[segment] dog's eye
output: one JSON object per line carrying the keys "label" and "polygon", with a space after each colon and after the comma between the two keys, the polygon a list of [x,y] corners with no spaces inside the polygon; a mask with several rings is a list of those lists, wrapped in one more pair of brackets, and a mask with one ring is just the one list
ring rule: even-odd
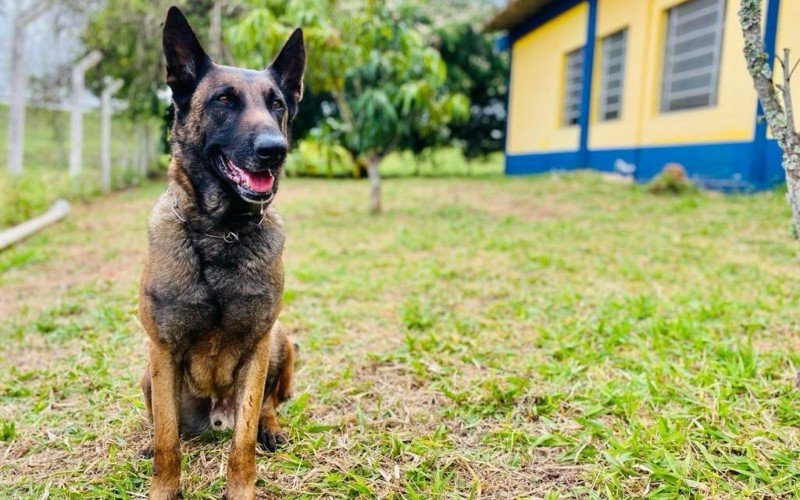
{"label": "dog's eye", "polygon": [[228,95],[224,94],[218,97],[217,96],[217,101],[221,103],[226,105],[230,103],[231,101]]}
{"label": "dog's eye", "polygon": [[272,109],[276,111],[279,111],[284,109],[284,106],[282,102],[278,100],[274,100],[272,104]]}

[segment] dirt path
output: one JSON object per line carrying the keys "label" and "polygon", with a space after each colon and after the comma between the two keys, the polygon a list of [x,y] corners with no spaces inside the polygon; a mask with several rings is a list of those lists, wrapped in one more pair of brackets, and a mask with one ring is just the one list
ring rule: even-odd
{"label": "dirt path", "polygon": [[[22,308],[40,308],[57,300],[59,296],[69,289],[103,280],[122,286],[127,286],[136,280],[144,256],[146,241],[146,219],[154,200],[153,196],[133,196],[129,193],[118,193],[109,197],[75,206],[67,219],[35,236],[36,242],[47,242],[43,245],[36,245],[36,252],[32,257],[33,264],[10,268],[0,279],[0,315],[10,315]],[[26,242],[11,251],[19,253],[27,252]],[[155,195],[158,191],[149,187],[145,193]]]}

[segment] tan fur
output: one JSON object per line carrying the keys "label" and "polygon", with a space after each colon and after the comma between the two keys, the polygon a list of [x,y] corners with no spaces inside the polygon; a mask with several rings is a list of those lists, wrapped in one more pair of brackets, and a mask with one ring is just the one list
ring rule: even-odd
{"label": "tan fur", "polygon": [[201,433],[233,422],[233,438],[228,463],[226,496],[231,499],[255,498],[255,448],[257,441],[274,451],[279,433],[283,443],[286,438],[277,422],[276,404],[288,397],[295,351],[277,323],[284,287],[282,259],[285,237],[282,219],[270,205],[277,192],[289,145],[289,119],[296,114],[306,57],[301,29],[296,30],[266,70],[250,70],[216,65],[209,59],[179,8],[171,7],[164,25],[163,46],[175,113],[172,130],[168,188],[155,205],[148,224],[148,250],[140,282],[139,315],[150,341],[150,363],[140,381],[153,427],[154,474],[150,498],[175,498],[180,495],[180,435]]}

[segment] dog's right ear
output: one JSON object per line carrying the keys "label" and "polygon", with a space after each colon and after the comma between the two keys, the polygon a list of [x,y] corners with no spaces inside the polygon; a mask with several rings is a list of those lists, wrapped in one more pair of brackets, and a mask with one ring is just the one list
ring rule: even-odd
{"label": "dog's right ear", "polygon": [[163,31],[163,48],[166,60],[167,72],[167,82],[172,90],[173,99],[179,111],[185,111],[197,84],[204,74],[211,66],[211,60],[201,46],[195,34],[184,15],[177,7],[173,6],[169,9]]}

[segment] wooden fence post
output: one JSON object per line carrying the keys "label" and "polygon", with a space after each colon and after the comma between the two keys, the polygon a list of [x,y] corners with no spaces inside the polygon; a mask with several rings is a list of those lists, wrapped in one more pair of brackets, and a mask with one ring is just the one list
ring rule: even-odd
{"label": "wooden fence post", "polygon": [[14,176],[20,175],[23,170],[25,111],[27,96],[27,80],[26,53],[27,27],[33,22],[47,12],[52,5],[52,0],[44,0],[35,3],[18,14],[13,24],[11,55],[11,64],[9,106],[7,138],[7,167],[9,175]]}
{"label": "wooden fence post", "polygon": [[72,70],[71,78],[72,82],[72,102],[70,132],[70,151],[69,174],[74,183],[80,173],[82,165],[83,125],[83,97],[85,90],[85,86],[84,79],[86,71],[96,64],[103,58],[99,51],[95,50],[90,53],[76,63]]}
{"label": "wooden fence post", "polygon": [[113,111],[111,104],[111,98],[123,85],[123,80],[119,79],[111,82],[104,88],[101,94],[101,188],[104,193],[111,191],[111,119]]}

